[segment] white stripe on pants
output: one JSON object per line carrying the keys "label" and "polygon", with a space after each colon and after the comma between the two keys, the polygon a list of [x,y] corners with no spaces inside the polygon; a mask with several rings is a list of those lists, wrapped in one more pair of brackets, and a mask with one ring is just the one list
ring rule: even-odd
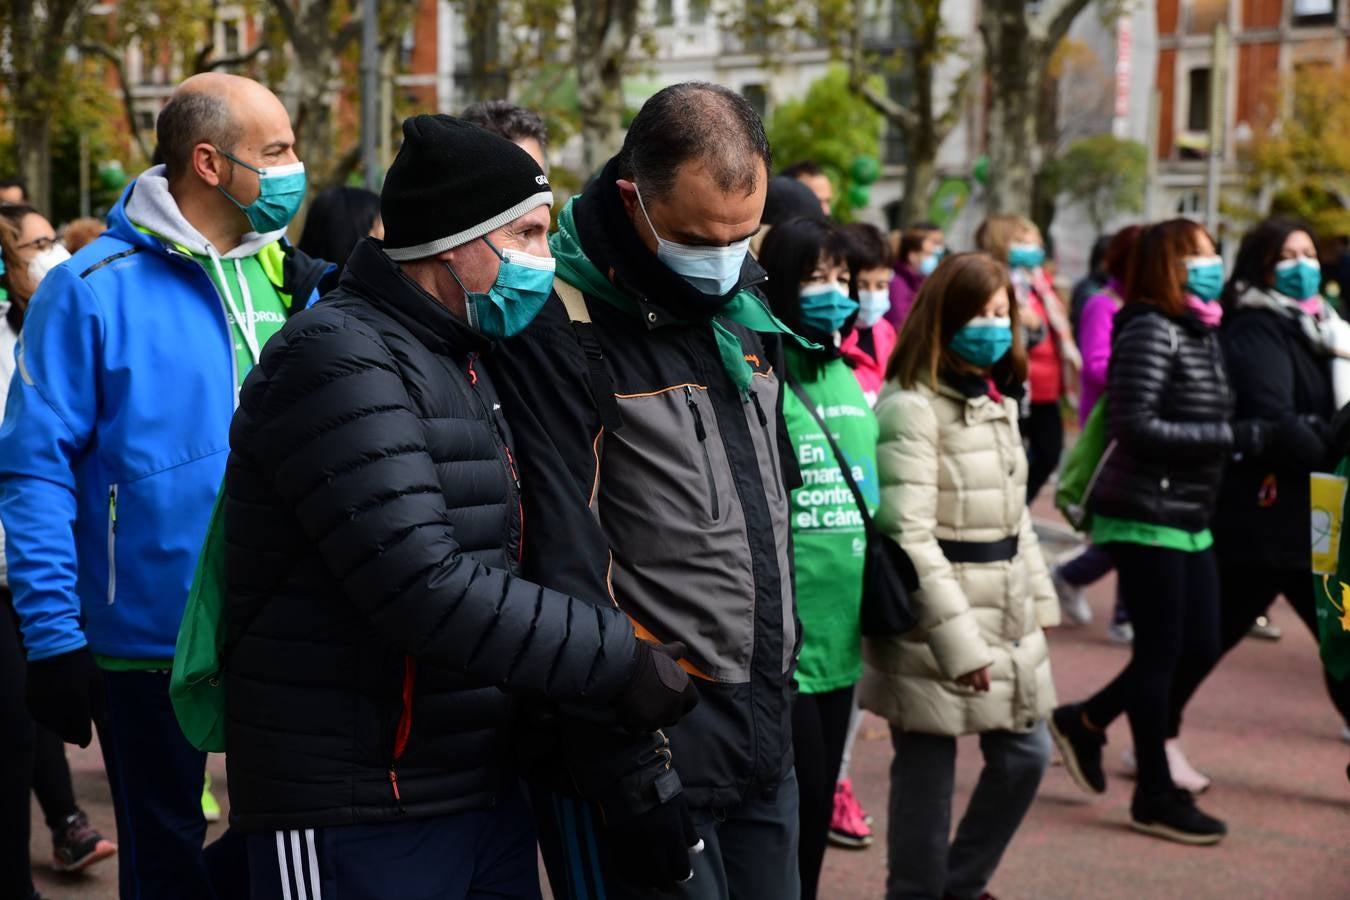
{"label": "white stripe on pants", "polygon": [[[313,829],[304,829],[304,845],[300,842],[300,830],[276,831],[277,859],[281,883],[283,900],[292,900],[291,883],[294,878],[297,900],[312,900],[322,900],[321,885]],[[306,884],[306,870],[308,874],[308,891]]]}

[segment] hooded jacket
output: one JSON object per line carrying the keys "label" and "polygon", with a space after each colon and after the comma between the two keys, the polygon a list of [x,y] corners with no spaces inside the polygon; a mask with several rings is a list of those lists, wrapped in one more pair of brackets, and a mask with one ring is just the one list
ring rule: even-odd
{"label": "hooded jacket", "polygon": [[[109,230],[45,276],[26,314],[0,437],[0,517],[5,523],[9,577],[30,660],[44,659],[88,646],[97,654],[135,660],[170,660],[197,557],[224,470],[230,421],[239,391],[233,340],[224,302],[209,276],[191,255],[210,246],[179,213],[162,178],[152,170],[131,183],[109,215]],[[290,312],[308,303],[326,266],[282,245],[278,235],[250,235],[229,255],[262,255]]]}
{"label": "hooded jacket", "polygon": [[246,829],[298,828],[443,815],[500,804],[515,787],[513,693],[606,704],[626,685],[636,646],[633,630],[617,611],[547,590],[517,577],[522,527],[513,451],[490,375],[479,358],[487,343],[416,284],[369,239],[357,245],[337,290],[281,330],[245,382],[233,426],[225,493],[229,639],[234,649],[227,672],[227,736],[232,825]]}
{"label": "hooded jacket", "polygon": [[724,304],[700,294],[645,249],[621,206],[613,160],[585,194],[569,203],[551,242],[560,277],[583,290],[622,426],[614,431],[603,426],[585,354],[560,300],[553,298],[526,332],[501,346],[493,361],[506,412],[520,446],[527,527],[524,557],[526,574],[574,596],[609,598],[631,618],[639,636],[687,644],[686,666],[700,689],[700,705],[668,732],[675,765],[692,806],[727,806],[776,787],[791,769],[791,698],[797,634],[792,591],[787,471],[795,479],[781,414],[783,390],[774,361],[779,355],[778,339],[752,331],[742,321],[755,322],[765,331],[783,328],[746,288],[764,279],[763,269],[747,257],[738,288]]}
{"label": "hooded jacket", "polygon": [[[966,385],[943,381],[936,389],[921,384],[909,391],[888,383],[876,410],[881,436],[876,456],[882,495],[876,523],[909,554],[921,580],[914,600],[920,626],[903,636],[867,639],[860,703],[906,731],[952,736],[995,730],[1027,732],[1055,708],[1056,699],[1044,629],[1059,623],[1059,607],[1025,501],[1027,466],[1018,427],[1018,401],[1012,397],[992,398],[978,378]],[[988,543],[1014,537],[1017,549],[1011,560],[951,564],[940,541]],[[991,688],[983,693],[956,684],[954,679],[990,665]]]}

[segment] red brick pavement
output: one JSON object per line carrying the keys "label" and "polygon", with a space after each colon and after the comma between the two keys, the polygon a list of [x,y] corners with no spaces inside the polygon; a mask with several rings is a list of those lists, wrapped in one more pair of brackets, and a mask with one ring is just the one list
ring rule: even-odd
{"label": "red brick pavement", "polygon": [[[1350,897],[1350,790],[1344,774],[1350,747],[1338,738],[1339,725],[1321,686],[1314,644],[1291,610],[1280,603],[1273,616],[1286,632],[1276,644],[1248,640],[1234,652],[1196,698],[1187,720],[1184,743],[1192,761],[1216,782],[1202,805],[1229,822],[1231,836],[1216,848],[1188,848],[1133,834],[1127,827],[1130,782],[1119,774],[1119,752],[1130,744],[1127,726],[1121,721],[1110,732],[1108,796],[1094,801],[1077,791],[1059,766],[1049,771],[1035,805],[990,888],[1006,900],[1098,898],[1340,900]],[[881,897],[884,878],[885,797],[890,750],[883,723],[869,716],[856,748],[853,773],[861,801],[875,817],[879,843],[868,851],[829,851],[820,896],[825,900]],[[1052,635],[1053,665],[1062,698],[1080,699],[1112,677],[1126,659],[1126,651],[1106,643],[1104,624],[1109,612],[1112,583],[1109,579],[1091,593],[1098,622],[1084,629],[1060,629]],[[54,900],[116,897],[115,863],[109,862],[77,880],[55,877],[42,863],[50,849],[35,806],[33,851],[40,891]],[[97,826],[113,833],[110,801],[96,749],[71,750],[77,793]],[[961,809],[979,768],[978,744],[967,738],[960,746],[957,809]],[[213,756],[211,765],[223,803],[223,758]]]}

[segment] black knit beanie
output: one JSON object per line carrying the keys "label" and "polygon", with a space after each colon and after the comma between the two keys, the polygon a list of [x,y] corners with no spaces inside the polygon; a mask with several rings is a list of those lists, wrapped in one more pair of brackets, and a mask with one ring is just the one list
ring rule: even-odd
{"label": "black knit beanie", "polygon": [[777,225],[794,218],[825,219],[818,197],[808,186],[794,178],[779,175],[770,178],[767,188],[766,200],[761,220],[763,225]]}
{"label": "black knit beanie", "polygon": [[387,173],[381,193],[381,213],[385,229],[384,249],[389,258],[400,261],[429,257],[481,237],[540,206],[551,205],[554,199],[547,178],[533,158],[523,149],[503,138],[451,116],[423,114],[406,119],[403,124],[404,142]]}

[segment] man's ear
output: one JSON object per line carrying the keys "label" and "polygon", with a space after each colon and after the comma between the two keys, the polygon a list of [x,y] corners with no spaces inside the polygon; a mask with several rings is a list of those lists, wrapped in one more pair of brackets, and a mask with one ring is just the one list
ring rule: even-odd
{"label": "man's ear", "polygon": [[233,164],[226,159],[209,143],[202,142],[195,145],[192,151],[191,167],[198,178],[211,187],[228,186],[233,177]]}
{"label": "man's ear", "polygon": [[630,219],[636,221],[640,214],[637,190],[634,182],[626,179],[617,179],[615,183],[619,190],[619,194],[626,213]]}

